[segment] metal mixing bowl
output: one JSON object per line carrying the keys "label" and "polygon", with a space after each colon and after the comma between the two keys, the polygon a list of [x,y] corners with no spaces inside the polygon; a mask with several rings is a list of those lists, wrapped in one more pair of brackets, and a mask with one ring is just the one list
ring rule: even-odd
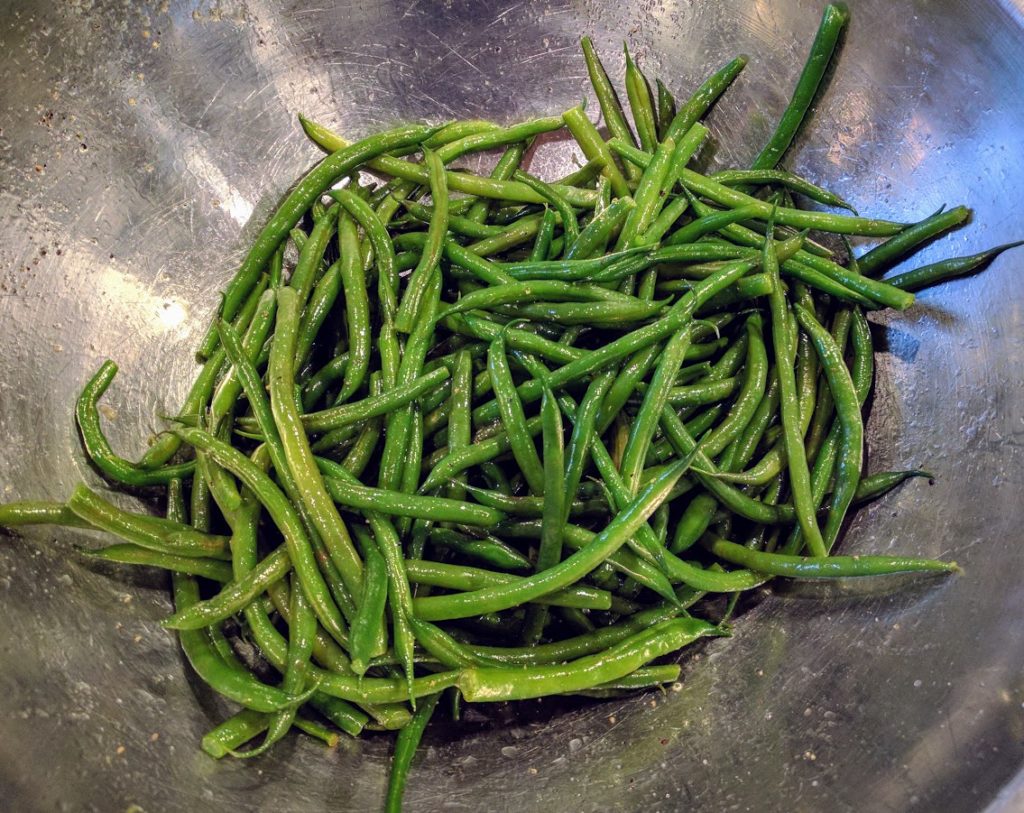
{"label": "metal mixing bowl", "polygon": [[[299,110],[357,136],[399,120],[478,116],[507,120],[562,110],[589,93],[576,38],[591,32],[612,68],[621,68],[620,41],[626,35],[649,69],[682,96],[725,58],[747,51],[752,63],[711,117],[715,163],[742,165],[753,156],[785,104],[817,23],[820,1],[389,0],[306,4],[273,0],[6,2],[0,3],[0,437],[0,499],[65,497],[79,478],[100,485],[79,450],[71,413],[75,394],[105,356],[123,366],[103,408],[115,443],[129,455],[177,404],[195,370],[189,359],[219,290],[284,189],[318,156],[295,124]],[[1024,809],[1024,697],[1022,448],[1024,444],[1024,255],[1010,253],[981,276],[940,286],[904,314],[875,316],[881,349],[869,440],[872,469],[925,465],[938,475],[934,486],[916,480],[858,516],[843,546],[850,552],[902,551],[958,559],[966,572],[944,581],[776,587],[739,620],[734,638],[715,641],[688,660],[681,689],[542,715],[496,717],[431,734],[410,779],[410,810],[970,811]],[[376,810],[381,804],[390,744],[383,736],[344,742],[335,752],[293,736],[261,760],[214,762],[198,751],[198,738],[228,711],[192,678],[172,637],[157,625],[170,606],[163,578],[87,566],[74,551],[86,533],[41,528],[0,540],[0,809],[15,811]],[[1024,12],[1019,0],[858,1],[835,76],[790,159],[793,168],[836,189],[866,214],[916,218],[960,201],[975,207],[974,224],[926,250],[926,258],[963,254],[1024,235],[1020,151],[1024,120]],[[570,150],[556,143],[541,174],[569,164]]]}

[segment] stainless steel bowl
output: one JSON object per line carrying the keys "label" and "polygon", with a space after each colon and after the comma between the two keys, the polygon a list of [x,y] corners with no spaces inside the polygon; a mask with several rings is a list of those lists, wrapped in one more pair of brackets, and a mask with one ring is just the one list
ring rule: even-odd
{"label": "stainless steel bowl", "polygon": [[[284,189],[317,155],[295,124],[299,110],[357,136],[398,120],[477,116],[506,120],[561,110],[589,94],[576,37],[590,32],[616,69],[622,37],[680,95],[738,51],[753,55],[750,66],[711,117],[715,163],[750,160],[784,106],[819,18],[819,1],[681,0],[670,2],[395,0],[306,4],[276,0],[124,3],[110,0],[55,2],[0,2],[0,348],[0,499],[64,497],[78,479],[99,484],[79,452],[71,411],[77,390],[105,356],[123,365],[105,408],[114,441],[129,454],[176,404],[195,370],[189,359],[222,284]],[[832,810],[1007,811],[1024,809],[1020,769],[1024,754],[1022,467],[1024,440],[1024,254],[1007,254],[981,276],[937,287],[906,313],[875,318],[884,341],[870,426],[871,467],[926,466],[937,474],[935,485],[913,482],[859,516],[844,544],[849,552],[905,551],[956,558],[966,572],[943,582],[775,588],[741,619],[733,639],[715,641],[689,660],[679,691],[465,726],[431,735],[410,780],[411,810]],[[198,740],[227,710],[192,679],[172,638],[157,625],[170,606],[162,578],[88,567],[73,551],[86,533],[39,529],[0,541],[0,803],[6,810],[375,810],[381,804],[390,744],[374,736],[330,751],[294,737],[261,760],[214,762],[198,751]],[[1019,0],[903,2],[856,1],[840,64],[790,161],[794,168],[837,189],[865,213],[915,218],[960,201],[975,207],[975,223],[924,252],[932,260],[1024,236],[1020,151],[1024,120],[1024,12]],[[541,173],[569,163],[568,146],[554,144]]]}

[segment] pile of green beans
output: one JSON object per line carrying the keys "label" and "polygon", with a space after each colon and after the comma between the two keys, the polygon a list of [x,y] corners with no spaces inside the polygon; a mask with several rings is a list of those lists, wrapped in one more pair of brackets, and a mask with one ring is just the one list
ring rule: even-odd
{"label": "pile of green beans", "polygon": [[[175,611],[166,621],[199,677],[242,709],[203,738],[202,748],[213,757],[259,755],[293,728],[329,743],[370,730],[399,730],[387,810],[399,810],[412,755],[442,693],[458,704],[580,694],[603,697],[679,679],[679,665],[655,662],[704,637],[727,635],[732,598],[778,577],[806,579],[951,572],[956,564],[909,556],[831,555],[852,506],[880,496],[921,471],[866,473],[863,414],[873,384],[872,310],[910,307],[916,290],[984,266],[1008,246],[879,278],[923,244],[966,221],[970,211],[959,206],[911,225],[857,215],[841,197],[780,167],[817,91],[849,12],[829,5],[791,104],[752,166],[701,175],[690,163],[710,134],[702,119],[748,63],[736,57],[679,104],[661,79],[653,91],[639,64],[626,52],[627,114],[589,39],[583,39],[584,57],[608,132],[599,131],[582,108],[508,127],[479,121],[403,126],[353,142],[303,118],[304,131],[327,153],[292,189],[256,239],[225,291],[216,318],[198,353],[203,366],[175,421],[136,463],[117,454],[104,436],[98,405],[118,369],[107,360],[83,389],[75,412],[85,452],[111,486],[164,495],[165,517],[125,511],[83,484],[63,503],[27,502],[0,505],[0,525],[54,524],[107,531],[121,541],[85,554],[92,558],[171,570]],[[527,171],[534,138],[565,127],[588,163],[562,179],[544,180]],[[488,177],[452,164],[470,152],[500,151]],[[881,240],[858,260],[841,241],[847,234]],[[275,680],[236,653],[243,647],[259,653]]]}

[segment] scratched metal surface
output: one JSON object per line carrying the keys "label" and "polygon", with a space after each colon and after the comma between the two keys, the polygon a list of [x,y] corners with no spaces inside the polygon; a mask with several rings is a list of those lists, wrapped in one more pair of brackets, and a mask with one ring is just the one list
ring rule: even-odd
{"label": "scratched metal surface", "polygon": [[[755,57],[710,121],[719,146],[707,158],[723,164],[748,161],[783,107],[819,15],[819,2],[396,1],[305,4],[294,2],[4,2],[0,4],[0,410],[2,498],[63,498],[78,479],[99,485],[78,449],[70,410],[76,391],[105,356],[123,365],[105,410],[115,443],[132,453],[181,395],[195,369],[188,360],[221,285],[286,186],[317,157],[294,123],[299,110],[357,136],[398,120],[477,116],[508,120],[564,109],[588,93],[576,36],[591,32],[615,68],[624,34],[654,72],[682,95],[712,67],[741,50]],[[884,343],[869,434],[872,467],[925,465],[939,475],[935,486],[913,483],[858,518],[846,550],[943,555],[964,563],[965,575],[929,585],[777,589],[741,619],[733,639],[715,641],[689,662],[681,691],[501,721],[434,733],[411,775],[410,810],[831,810],[1006,811],[1024,808],[1018,773],[1024,754],[1021,504],[1024,429],[1023,258],[1004,256],[985,276],[941,286],[905,314],[877,319]],[[85,533],[40,529],[0,540],[0,803],[5,810],[374,810],[381,804],[389,744],[373,737],[328,751],[293,737],[260,761],[214,763],[197,750],[198,739],[226,710],[192,679],[171,639],[156,624],[170,607],[161,578],[90,569],[73,552]],[[916,217],[961,200],[976,208],[975,225],[925,252],[928,257],[967,252],[1024,234],[1024,185],[1019,183],[1020,132],[1024,131],[1024,54],[1020,1],[961,3],[857,1],[841,65],[793,158],[795,168],[836,188],[865,212]],[[571,149],[555,144],[536,169],[551,173],[571,162]]]}

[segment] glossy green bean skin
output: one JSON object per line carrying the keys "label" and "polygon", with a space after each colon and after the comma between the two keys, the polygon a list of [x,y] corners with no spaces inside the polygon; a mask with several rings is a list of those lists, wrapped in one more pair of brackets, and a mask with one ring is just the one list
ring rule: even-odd
{"label": "glossy green bean skin", "polygon": [[907,228],[857,259],[858,271],[864,275],[873,276],[881,274],[910,251],[943,233],[964,223],[971,216],[971,210],[963,206],[957,206],[952,209],[939,212]]}
{"label": "glossy green bean skin", "polygon": [[[775,217],[778,223],[799,228],[817,229],[834,233],[873,236],[889,236],[897,234],[904,228],[903,224],[882,220],[788,208],[776,208]],[[681,170],[681,182],[695,194],[703,196],[725,207],[736,208],[743,206],[758,211],[758,219],[767,219],[771,213],[771,205],[687,168]]]}
{"label": "glossy green bean skin", "polygon": [[985,266],[1006,250],[1020,246],[1024,243],[1019,241],[1005,244],[970,256],[948,259],[895,275],[885,280],[890,284],[905,291],[914,292],[938,283],[965,275]]}
{"label": "glossy green bean skin", "polygon": [[931,573],[938,574],[958,571],[956,563],[913,557],[859,555],[851,556],[803,557],[757,551],[721,539],[712,538],[709,542],[709,548],[716,555],[728,561],[766,573],[783,577],[808,579],[831,577],[853,577],[887,575],[897,573]]}
{"label": "glossy green bean skin", "polygon": [[788,321],[790,312],[778,273],[778,259],[771,241],[767,241],[764,253],[764,270],[773,280],[774,290],[769,298],[776,369],[780,387],[780,403],[788,469],[800,526],[807,545],[814,556],[826,556],[825,546],[816,518],[816,509],[812,501],[810,479],[800,420],[800,411],[797,396],[795,375],[792,367],[795,348],[791,344]]}
{"label": "glossy green bean skin", "polygon": [[623,48],[625,57],[626,69],[625,83],[635,126],[641,147],[647,151],[653,151],[660,140],[657,133],[656,113],[650,87],[645,77],[630,55],[628,47],[624,42]]}
{"label": "glossy green bean skin", "polygon": [[289,558],[320,621],[332,636],[341,643],[347,640],[347,629],[318,568],[300,517],[272,480],[244,455],[201,430],[181,426],[176,431],[184,440],[197,449],[201,449],[234,474],[256,494],[285,538]]}
{"label": "glossy green bean skin", "polygon": [[345,480],[340,480],[330,477],[331,473],[338,473],[337,465],[320,457],[317,462],[325,476],[325,487],[335,502],[345,507],[376,511],[388,515],[411,517],[442,522],[452,522],[481,527],[491,527],[504,519],[502,512],[467,502],[440,497],[427,497],[376,488],[370,488]]}
{"label": "glossy green bean skin", "polygon": [[[580,42],[591,83],[597,97],[602,115],[609,130],[613,135],[633,143],[633,135],[626,120],[624,112],[615,90],[597,54],[589,37],[583,37]],[[630,177],[634,180],[638,179],[638,174],[630,173]]]}
{"label": "glossy green bean skin", "polygon": [[747,56],[741,54],[707,79],[679,109],[669,125],[664,137],[679,138],[688,131],[708,110],[736,78],[746,65],[749,60]]}
{"label": "glossy green bean skin", "polygon": [[[247,670],[225,663],[214,648],[204,630],[184,630],[179,633],[182,648],[190,664],[201,679],[221,694],[245,707],[261,712],[274,712],[287,707],[301,704],[305,698],[292,698],[279,689],[260,682]],[[172,579],[175,604],[180,611],[185,611],[199,600],[199,587],[191,576],[176,574]]]}
{"label": "glossy green bean skin", "polygon": [[384,653],[379,650],[378,642],[385,640],[383,633],[384,613],[388,590],[388,579],[386,562],[368,533],[361,529],[355,533],[364,537],[360,546],[365,565],[363,576],[362,602],[350,629],[350,649],[352,670],[360,676],[366,673],[371,658]]}
{"label": "glossy green bean skin", "polygon": [[411,333],[414,323],[420,319],[423,299],[426,295],[430,279],[436,270],[441,258],[448,228],[448,207],[447,174],[439,156],[427,149],[424,154],[425,160],[430,172],[429,180],[432,200],[434,201],[432,216],[420,260],[409,279],[395,319],[396,330],[403,333]]}
{"label": "glossy green bean skin", "polygon": [[700,620],[687,618],[661,622],[614,645],[602,653],[585,657],[563,665],[538,665],[513,670],[488,667],[474,667],[463,671],[457,682],[465,698],[470,702],[491,702],[528,699],[549,694],[556,688],[560,692],[584,690],[623,677],[663,654],[673,651],[703,636],[720,634],[717,627]]}
{"label": "glossy green bean skin", "polygon": [[115,454],[105,436],[100,423],[98,401],[106,391],[119,369],[113,361],[107,360],[87,384],[78,399],[75,413],[84,448],[90,459],[104,475],[115,481],[129,486],[140,487],[167,484],[170,480],[188,476],[194,467],[191,463],[172,465],[148,470],[133,464]]}
{"label": "glossy green bean skin", "polygon": [[682,460],[673,465],[640,492],[628,508],[620,512],[604,530],[596,536],[591,544],[556,565],[513,586],[484,589],[454,596],[431,597],[423,600],[416,615],[427,620],[464,617],[503,609],[562,588],[577,581],[621,547],[664,499],[688,466],[689,460]]}
{"label": "glossy green bean skin", "polygon": [[779,184],[812,200],[822,204],[846,209],[856,213],[848,203],[837,195],[810,182],[790,172],[776,169],[755,169],[753,170],[725,170],[714,173],[711,177],[718,182],[728,185],[759,184]]}
{"label": "glossy green bean skin", "polygon": [[516,170],[513,174],[513,179],[525,184],[542,196],[554,209],[559,216],[564,236],[562,247],[563,256],[575,242],[579,234],[579,227],[576,214],[567,200],[552,186],[542,181],[538,178],[522,170]]}
{"label": "glossy green bean skin", "polygon": [[[293,189],[257,237],[237,272],[226,287],[220,317],[231,320],[251,289],[263,268],[290,230],[294,227],[305,210],[336,181],[370,159],[387,152],[420,142],[435,132],[438,127],[411,125],[397,128],[338,149],[314,167]],[[215,342],[212,330],[200,347],[200,356],[207,356],[214,350]]]}
{"label": "glossy green bean skin", "polygon": [[843,4],[829,4],[824,9],[821,22],[809,55],[790,101],[770,139],[752,163],[752,169],[774,169],[788,149],[796,135],[812,102],[831,59],[839,37],[849,18],[849,12]]}
{"label": "glossy green bean skin", "polygon": [[395,752],[390,774],[385,805],[385,813],[401,813],[405,785],[415,752],[440,697],[440,692],[426,697],[420,705],[409,724],[401,730],[396,741]]}
{"label": "glossy green bean skin", "polygon": [[328,550],[348,591],[358,603],[362,577],[362,563],[344,524],[320,477],[294,398],[293,358],[296,330],[298,298],[290,289],[284,288],[278,292],[277,320],[268,369],[270,405],[288,467],[295,482],[299,499]]}
{"label": "glossy green bean skin", "polygon": [[544,483],[543,468],[530,432],[527,430],[525,414],[511,374],[505,349],[504,339],[499,336],[491,345],[488,351],[488,367],[493,389],[503,422],[508,428],[508,436],[512,451],[533,493],[543,495]]}
{"label": "glossy green bean skin", "polygon": [[587,116],[582,107],[575,107],[562,114],[566,125],[588,159],[600,161],[603,167],[602,173],[609,181],[615,195],[620,197],[629,195],[631,190],[603,139]]}
{"label": "glossy green bean skin", "polygon": [[222,561],[209,559],[183,556],[151,550],[132,544],[116,544],[93,550],[82,550],[82,554],[91,559],[166,569],[177,573],[198,576],[222,583],[231,582],[232,576],[230,565]]}
{"label": "glossy green bean skin", "polygon": [[826,329],[822,327],[813,314],[798,304],[795,308],[798,321],[811,338],[819,356],[835,402],[841,433],[832,503],[823,533],[826,550],[830,550],[836,541],[844,517],[855,496],[860,481],[863,463],[864,428],[858,395],[840,349]]}

